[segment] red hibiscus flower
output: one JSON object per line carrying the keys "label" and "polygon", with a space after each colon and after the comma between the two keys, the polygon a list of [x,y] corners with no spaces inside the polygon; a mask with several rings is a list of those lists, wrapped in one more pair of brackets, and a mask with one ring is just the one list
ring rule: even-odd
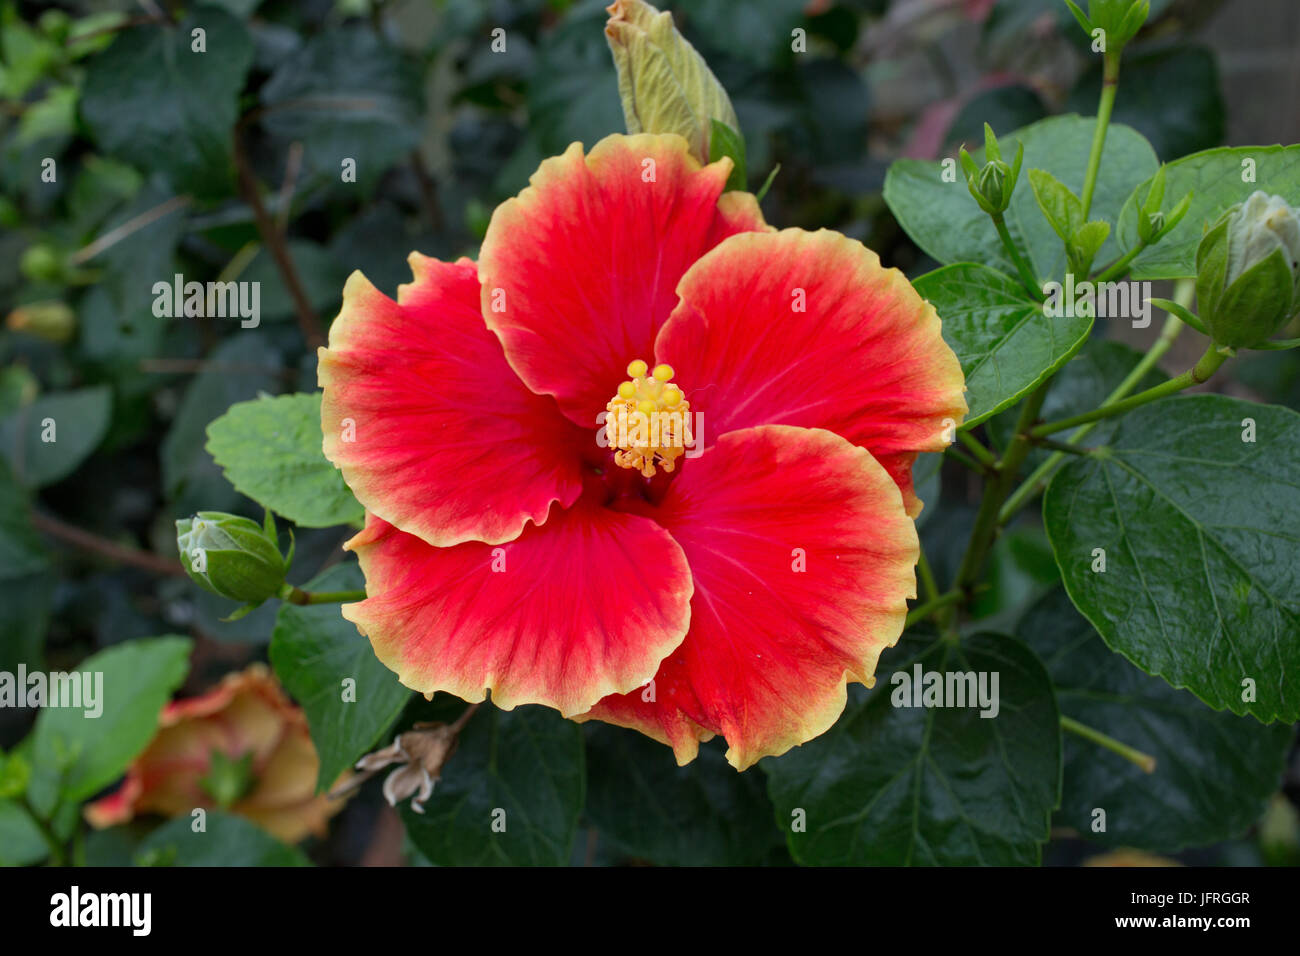
{"label": "red hibiscus flower", "polygon": [[[700,742],[722,733],[738,770],[819,735],[843,712],[847,680],[871,684],[879,653],[901,635],[918,552],[910,469],[917,452],[938,450],[966,410],[959,362],[941,339],[939,318],[902,276],[857,242],[831,231],[770,230],[752,194],[723,191],[732,164],[725,159],[701,168],[678,135],[606,137],[585,156],[580,143],[542,164],[524,191],[495,210],[477,262],[442,263],[412,254],[413,281],[392,301],[354,273],[320,361],[325,451],[369,512],[365,529],[349,542],[366,575],[368,598],[342,608],[406,686],[498,705],[544,704],[578,720],[600,719],[639,730],[671,746],[680,764],[694,759]],[[681,413],[657,435],[614,427],[639,412],[656,419]]]}

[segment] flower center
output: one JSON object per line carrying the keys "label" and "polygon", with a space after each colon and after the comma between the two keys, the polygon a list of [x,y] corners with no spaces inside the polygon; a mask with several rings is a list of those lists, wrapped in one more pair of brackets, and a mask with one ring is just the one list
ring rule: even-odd
{"label": "flower center", "polygon": [[615,396],[606,404],[605,432],[609,446],[614,452],[614,461],[619,467],[637,470],[646,478],[652,478],[658,469],[671,473],[691,441],[689,406],[681,389],[670,381],[675,374],[671,366],[662,363],[649,372],[647,362],[637,359],[627,366],[630,379],[621,383]]}

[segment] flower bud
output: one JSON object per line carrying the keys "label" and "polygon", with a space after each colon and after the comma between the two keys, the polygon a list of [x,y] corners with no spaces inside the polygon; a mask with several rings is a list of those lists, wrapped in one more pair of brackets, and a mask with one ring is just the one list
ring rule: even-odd
{"label": "flower bud", "polygon": [[1106,54],[1116,53],[1134,37],[1148,18],[1151,0],[1089,0],[1087,17],[1072,0],[1065,1],[1084,30],[1091,35],[1098,30],[1103,31]]}
{"label": "flower bud", "polygon": [[1200,316],[1217,344],[1234,348],[1250,347],[1268,340],[1300,310],[1300,214],[1280,197],[1257,191],[1245,203],[1230,207],[1206,233],[1198,247],[1196,288]]}
{"label": "flower bud", "polygon": [[63,344],[70,340],[76,330],[76,320],[75,313],[66,303],[56,300],[30,303],[16,308],[6,317],[6,324],[9,329],[26,333],[56,344]]}
{"label": "flower bud", "polygon": [[676,30],[670,12],[662,12],[641,0],[617,0],[607,8],[610,15],[605,31],[617,70],[619,91],[628,133],[677,133],[686,138],[694,155],[706,164],[709,160],[709,141],[714,119],[738,131],[740,125],[728,96],[699,53]]}
{"label": "flower bud", "polygon": [[176,521],[177,541],[183,564],[192,579],[203,588],[215,594],[255,607],[282,589],[288,564],[278,550],[273,520],[268,512],[266,524],[262,526],[247,518],[219,512],[199,512],[194,517]]}
{"label": "flower bud", "polygon": [[1023,144],[1018,145],[1014,162],[1009,166],[1002,158],[999,144],[990,126],[985,123],[985,156],[987,161],[981,169],[963,147],[959,152],[960,160],[965,171],[970,192],[982,209],[990,215],[998,215],[1008,208],[1017,183],[1023,159]]}

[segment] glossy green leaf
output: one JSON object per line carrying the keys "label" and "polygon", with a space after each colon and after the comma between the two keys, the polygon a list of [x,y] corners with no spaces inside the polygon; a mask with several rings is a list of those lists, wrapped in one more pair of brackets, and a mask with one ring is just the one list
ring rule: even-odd
{"label": "glossy green leaf", "polygon": [[233,405],[208,427],[208,450],[236,489],[270,510],[304,527],[326,527],[345,523],[359,524],[364,518],[364,511],[344,482],[341,473],[325,458],[322,449],[320,393],[298,393],[271,398],[266,396]]}
{"label": "glossy green leaf", "polygon": [[[1143,251],[1133,262],[1132,275],[1134,279],[1172,279],[1195,276],[1195,253],[1206,227],[1214,223],[1227,208],[1245,200],[1258,189],[1294,201],[1300,194],[1300,145],[1292,146],[1254,146],[1211,149],[1170,162],[1166,168],[1166,187],[1167,206],[1191,192],[1193,196],[1189,210],[1180,223],[1157,244]],[[1137,241],[1137,215],[1151,185],[1147,175],[1124,203],[1117,230],[1123,249],[1131,248]]]}
{"label": "glossy green leaf", "polygon": [[[1113,753],[1075,735],[1066,733],[1063,797],[1057,821],[1097,843],[1170,852],[1191,845],[1205,845],[1240,834],[1259,818],[1268,799],[1278,788],[1293,729],[1283,725],[1263,726],[1253,719],[1212,710],[1190,694],[1146,674],[1109,649],[1060,588],[1038,602],[1020,622],[1016,633],[1039,653],[1053,679],[1062,713],[1155,758],[1156,766],[1151,774]],[[1094,811],[1104,810],[1104,821]]]}
{"label": "glossy green leaf", "polygon": [[[882,658],[874,691],[852,690],[846,712],[829,732],[780,757],[762,761],[780,826],[787,831],[790,850],[799,863],[827,865],[1025,865],[1038,863],[1059,793],[1061,762],[1059,716],[1047,672],[1022,642],[1002,635],[978,634],[959,643],[908,635]],[[894,697],[911,699],[897,675],[913,676],[916,664],[926,673],[983,672],[992,691],[992,674],[998,674],[997,716],[981,717],[979,707],[894,707]],[[793,829],[805,817],[806,833]]]}
{"label": "glossy green leaf", "polygon": [[[375,656],[369,641],[359,633],[355,625],[341,616],[338,603],[301,606],[285,603],[279,609],[269,651],[271,663],[282,684],[305,712],[320,761],[318,791],[327,788],[362,755],[372,749],[397,718],[412,694]],[[365,583],[358,567],[350,563],[332,568],[303,586],[307,591],[332,591],[358,589]]]}
{"label": "glossy green leaf", "polygon": [[65,803],[83,800],[118,777],[156,734],[159,713],[188,673],[191,640],[183,637],[168,636],[123,642],[85,659],[73,674],[84,689],[86,676],[90,674],[92,702],[82,695],[81,706],[47,706],[40,711],[33,732],[31,760],[34,774],[28,789],[39,812],[49,813],[60,795]]}
{"label": "glossy green leaf", "polygon": [[[954,166],[946,182],[944,163],[905,159],[892,164],[885,180],[884,198],[904,229],[923,250],[941,263],[974,262],[990,265],[1009,273],[1015,271],[990,221],[971,198],[960,169]],[[1014,133],[998,134],[1003,155],[1014,155],[1017,143],[1025,144],[1024,167],[1045,170],[1077,193],[1082,191],[1095,120],[1072,115],[1048,118]],[[1129,127],[1112,123],[1108,133],[1089,218],[1114,220],[1137,179],[1152,176],[1158,166],[1154,151],[1141,135]],[[1027,255],[1037,277],[1046,280],[1063,275],[1066,265],[1062,244],[1038,208],[1027,176],[1022,175],[1005,216],[1009,231]],[[1118,256],[1119,248],[1112,234],[1098,255],[1103,262]],[[984,165],[983,149],[972,154],[977,164]]]}
{"label": "glossy green leaf", "polygon": [[918,278],[913,284],[919,293],[934,305],[942,321],[943,337],[957,355],[966,379],[966,398],[970,411],[962,426],[969,428],[1016,401],[1067,362],[1086,340],[1093,321],[1091,317],[1053,317],[1046,314],[1043,303],[1032,300],[1018,281],[992,268],[972,263],[948,265]]}
{"label": "glossy green leaf", "polygon": [[1300,538],[1300,416],[1291,410],[1214,395],[1171,397],[1137,408],[1122,419],[1100,454],[1068,462],[1054,477],[1043,502],[1044,522],[1069,596],[1112,647],[1148,673],[1160,675],[1175,687],[1188,689],[1214,708],[1252,714],[1265,722],[1300,718]]}
{"label": "glossy green leaf", "polygon": [[761,862],[783,843],[781,833],[773,824],[773,810],[758,772],[737,773],[725,760],[722,749],[709,743],[702,746],[696,760],[684,767],[677,766],[670,748],[641,734],[609,725],[594,724],[587,741],[588,779],[587,815],[602,841],[608,841],[628,856],[662,865],[689,866],[752,865]]}
{"label": "glossy green leaf", "polygon": [[557,712],[538,706],[522,706],[508,712],[486,705],[472,717],[461,734],[459,747],[448,763],[422,815],[404,805],[402,813],[409,837],[428,860],[439,865],[565,865],[569,859],[584,799],[585,781],[583,746],[579,725],[561,718]]}

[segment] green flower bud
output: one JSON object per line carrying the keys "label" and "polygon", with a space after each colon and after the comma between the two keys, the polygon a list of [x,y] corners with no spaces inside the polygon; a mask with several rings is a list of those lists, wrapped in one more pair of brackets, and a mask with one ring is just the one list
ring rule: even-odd
{"label": "green flower bud", "polygon": [[247,518],[219,512],[200,512],[191,518],[176,521],[177,542],[183,564],[192,579],[203,588],[213,593],[254,607],[280,592],[283,585],[288,563],[278,550],[273,519],[268,512],[265,526]]}
{"label": "green flower bud", "polygon": [[619,91],[628,133],[677,133],[686,138],[694,155],[704,163],[709,162],[709,141],[714,119],[737,131],[741,127],[728,96],[699,53],[676,30],[670,12],[662,12],[641,0],[616,0],[609,8],[610,15],[605,31],[617,70]]}
{"label": "green flower bud", "polygon": [[1251,347],[1267,340],[1300,311],[1300,213],[1281,198],[1257,191],[1244,203],[1229,208],[1205,234],[1198,249],[1196,289],[1200,316],[1217,344],[1234,348]]}
{"label": "green flower bud", "polygon": [[60,254],[52,245],[41,243],[30,247],[23,252],[19,262],[19,268],[23,275],[29,279],[37,281],[57,282],[62,281],[66,271],[65,264]]}
{"label": "green flower bud", "polygon": [[1066,0],[1067,5],[1085,31],[1091,36],[1097,29],[1103,31],[1106,45],[1104,50],[1109,54],[1118,53],[1139,31],[1148,18],[1151,0],[1089,0],[1087,17],[1072,0]]}
{"label": "green flower bud", "polygon": [[76,316],[72,309],[64,302],[52,300],[30,303],[16,308],[6,317],[6,326],[12,330],[23,332],[56,344],[65,343],[71,339],[76,329]]}
{"label": "green flower bud", "polygon": [[1012,164],[1008,165],[1001,157],[1000,146],[990,126],[986,123],[984,128],[985,134],[985,154],[987,162],[981,169],[963,146],[959,153],[960,160],[967,177],[968,187],[972,195],[983,210],[990,215],[998,215],[1008,208],[1017,183],[1023,159],[1023,144],[1018,144],[1016,156]]}

